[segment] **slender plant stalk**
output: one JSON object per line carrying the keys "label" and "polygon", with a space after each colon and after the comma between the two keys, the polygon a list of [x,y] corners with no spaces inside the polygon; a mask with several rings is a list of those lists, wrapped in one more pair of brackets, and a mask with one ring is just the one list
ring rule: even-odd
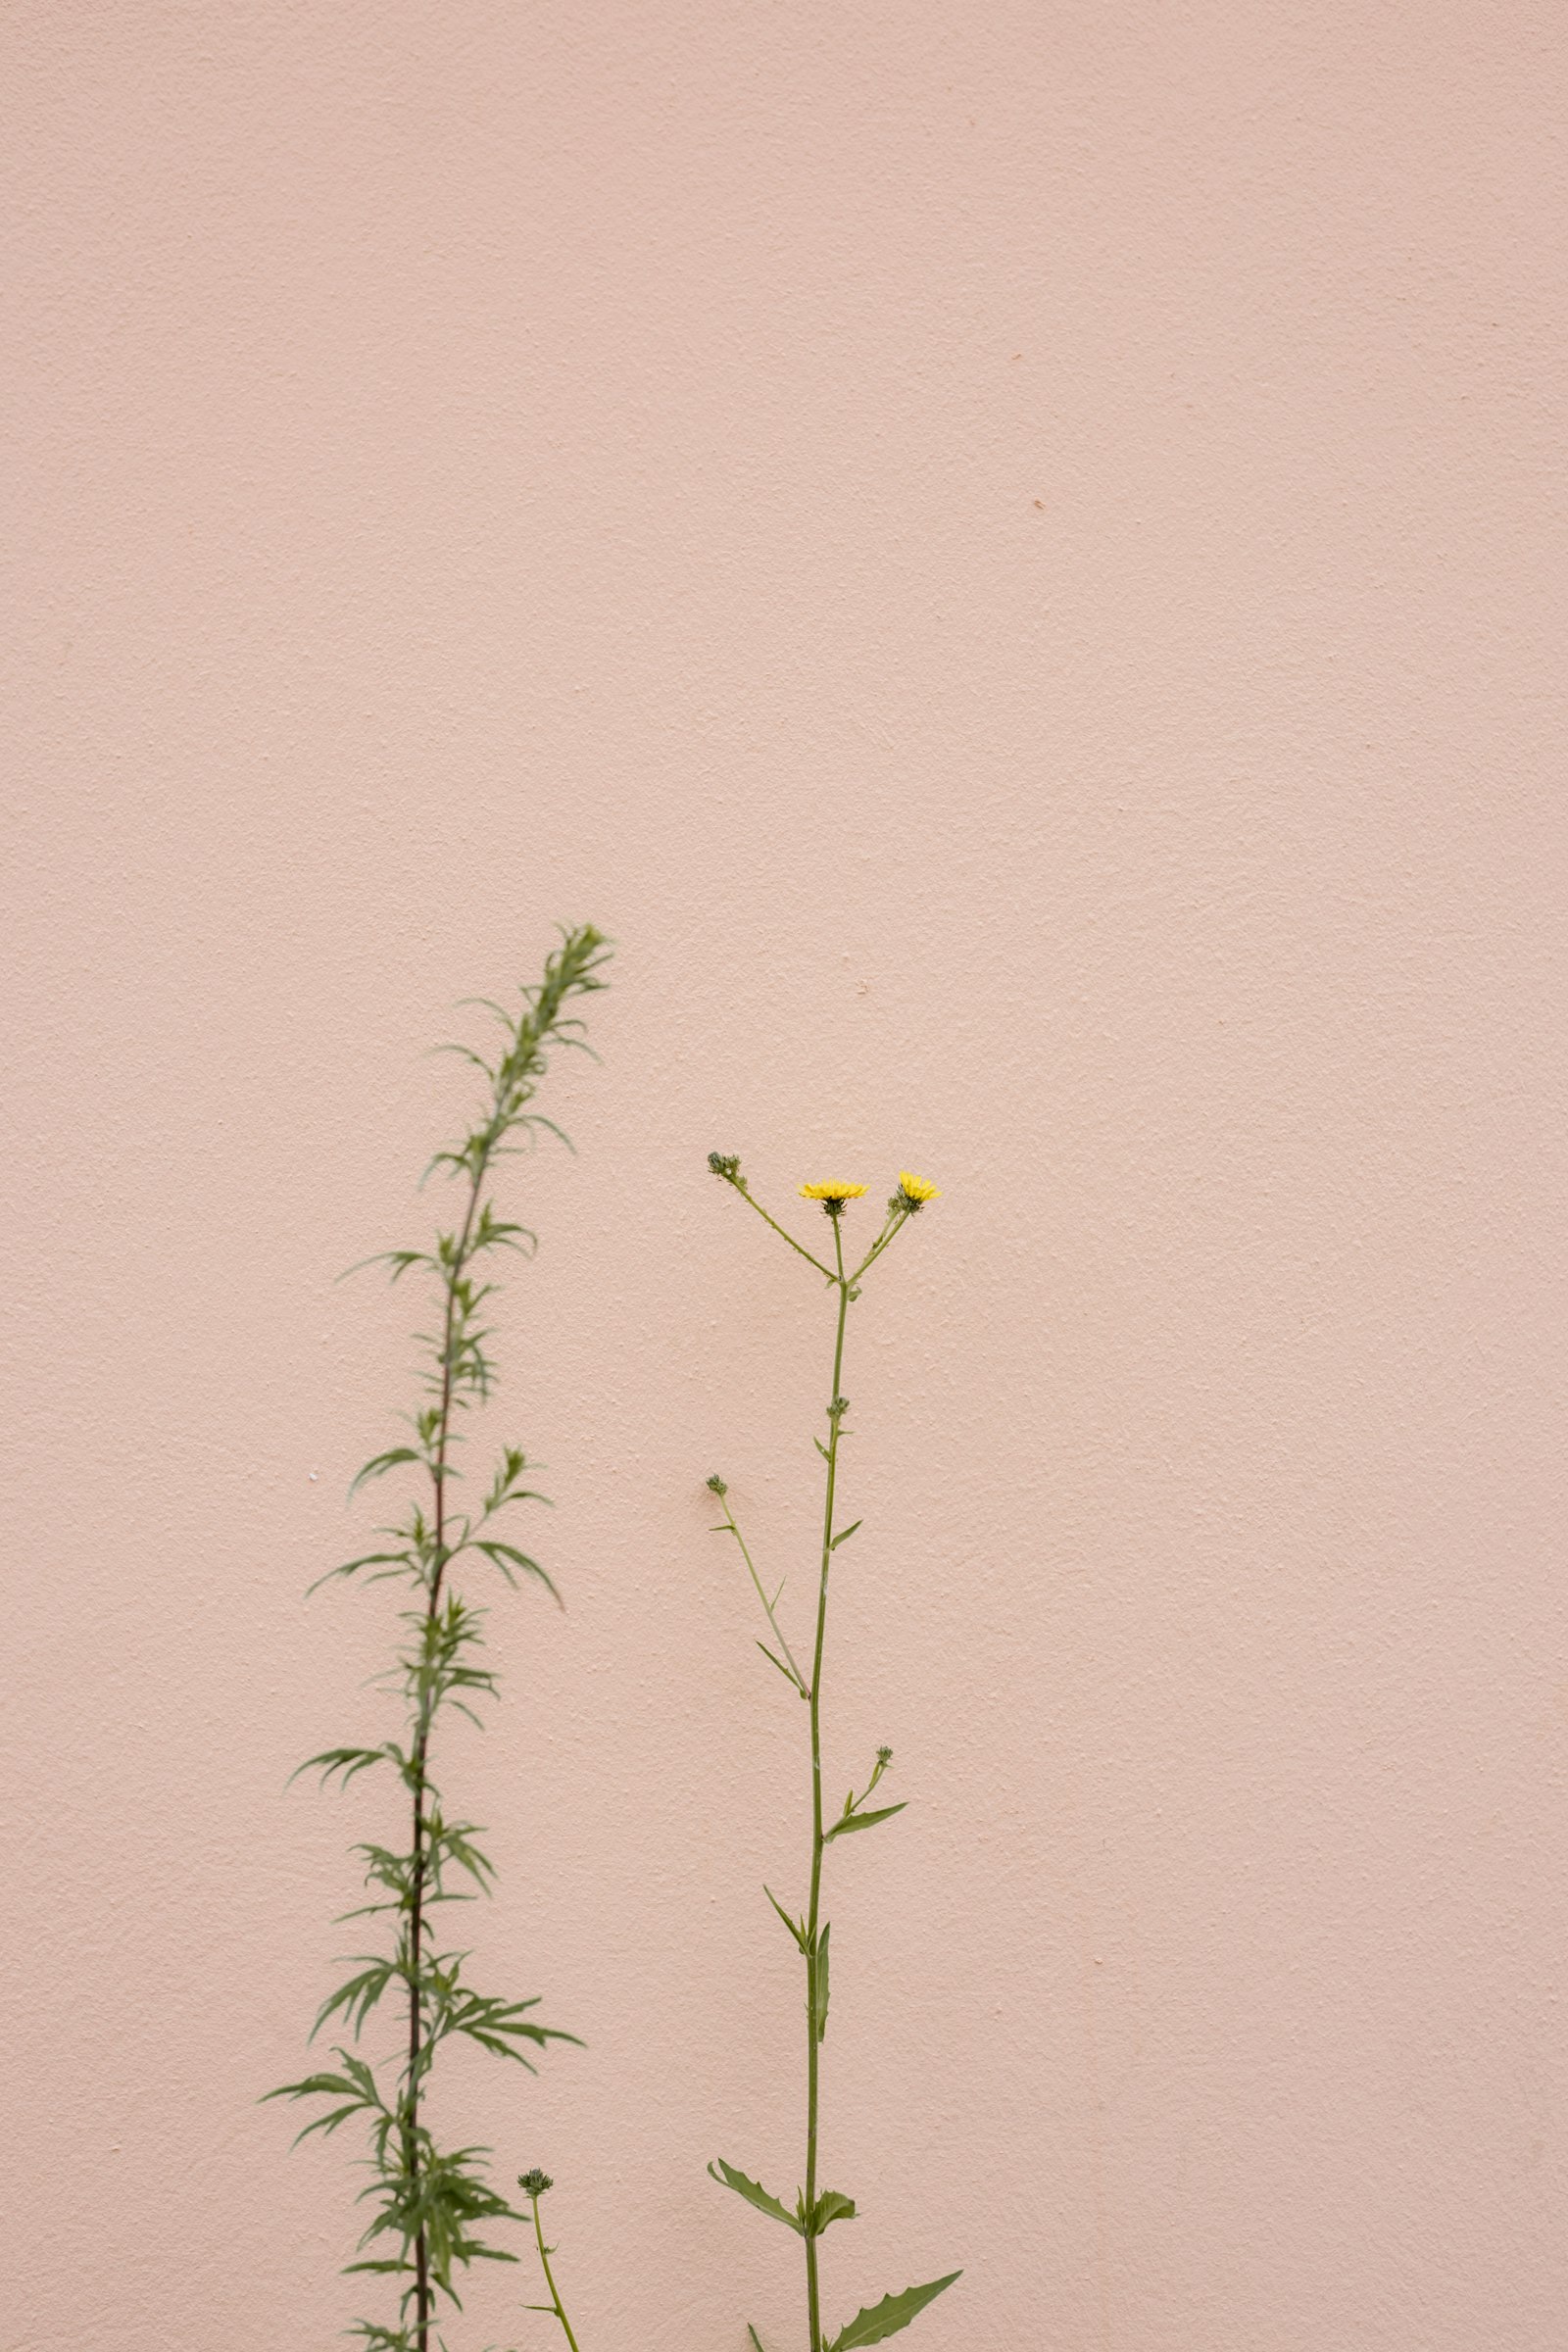
{"label": "slender plant stalk", "polygon": [[552,2249],[545,2244],[539,2208],[539,2197],[553,2185],[550,2178],[541,2172],[535,2171],[519,2177],[518,2184],[530,2198],[535,2240],[539,2262],[551,2299],[549,2306],[532,2305],[525,2308],[553,2313],[559,2322],[571,2352],[579,2352],[577,2341],[561,2297],[550,2260]]}
{"label": "slender plant stalk", "polygon": [[375,1899],[345,1916],[392,1918],[393,1951],[357,1956],[354,1974],[323,2002],[312,2034],[336,2018],[356,2042],[382,2001],[400,1995],[407,2007],[402,2062],[391,2084],[352,2048],[338,2046],[339,2072],[319,2072],[268,2095],[329,2101],[299,2137],[360,2118],[370,2132],[372,2216],[360,2244],[377,2249],[348,2267],[403,2280],[397,2325],[364,2320],[355,2330],[374,2352],[429,2352],[438,2297],[461,2306],[453,2273],[478,2260],[515,2260],[480,2233],[491,2223],[527,2219],[487,2183],[483,2148],[441,2149],[427,2126],[426,2091],[437,2051],[454,2034],[532,2069],[524,2050],[574,2037],[531,2019],[536,2000],[514,2001],[475,1992],[465,1980],[466,1952],[438,1949],[431,1926],[436,1906],[489,1892],[495,1875],[473,1825],[448,1817],[432,1769],[433,1735],[447,1706],[478,1723],[474,1702],[495,1695],[496,1676],[478,1661],[483,1614],[453,1587],[455,1562],[473,1554],[514,1587],[520,1573],[557,1592],[540,1563],[501,1537],[492,1523],[513,1504],[538,1499],[521,1447],[506,1446],[487,1493],[467,1510],[454,1505],[461,1416],[488,1398],[494,1381],[482,1316],[498,1286],[477,1268],[495,1250],[532,1251],[534,1236],[496,1214],[486,1195],[498,1161],[542,1130],[561,1132],[530,1107],[554,1047],[585,1045],[570,1002],[600,989],[609,945],[591,925],[566,932],[514,1014],[489,1004],[506,1036],[493,1063],[466,1046],[451,1048],[485,1076],[490,1098],[460,1148],[438,1152],[427,1169],[459,1180],[463,1206],[455,1229],[438,1234],[434,1250],[383,1252],[393,1282],[416,1266],[436,1281],[441,1298],[438,1337],[426,1341],[425,1404],[411,1418],[415,1444],[396,1446],[363,1465],[354,1488],[405,1468],[422,1479],[428,1497],[381,1535],[388,1544],[330,1570],[328,1578],[395,1579],[412,1588],[414,1605],[401,1614],[406,1636],[388,1677],[405,1703],[406,1741],[327,1749],[300,1768],[344,1785],[382,1762],[394,1766],[409,1804],[409,1844],[402,1853],[369,1843],[359,1847]]}
{"label": "slender plant stalk", "polygon": [[856,1533],[860,1520],[840,1528],[836,1518],[840,1452],[849,1406],[843,1388],[848,1313],[860,1295],[860,1281],[904,1227],[937,1193],[925,1180],[904,1171],[875,1241],[852,1272],[846,1264],[842,1223],[849,1202],[864,1194],[864,1186],[831,1183],[802,1186],[802,1194],[820,1201],[833,1229],[833,1265],[829,1267],[800,1244],[753,1198],[737,1157],[711,1153],[708,1164],[826,1280],[835,1297],[831,1377],[826,1407],[826,1440],[812,1440],[826,1467],[811,1672],[808,1683],[797,1667],[775,1613],[782,1585],[770,1602],[728,1500],[728,1485],[716,1475],[707,1482],[725,1512],[721,1529],[737,1540],[781,1655],[762,1642],[757,1644],[808,1702],[811,1784],[811,1833],[808,1897],[804,1914],[793,1918],[767,1887],[763,1891],[803,1956],[806,1970],[807,2060],[805,2183],[792,2210],[740,2170],[719,2159],[709,2171],[752,2205],[796,2231],[804,2240],[808,2352],[852,2352],[898,2332],[960,2275],[956,2272],[865,2308],[828,2342],[822,2328],[818,2241],[832,2222],[856,2217],[853,2198],[818,2188],[821,2058],[829,2005],[830,1923],[822,1918],[825,1852],[836,1838],[891,1820],[905,1805],[873,1807],[867,1802],[892,1761],[890,1749],[880,1747],[864,1789],[848,1792],[842,1812],[828,1825],[822,1799],[822,1708],[830,1571],[834,1552]]}
{"label": "slender plant stalk", "polygon": [[[831,1218],[837,1270],[837,1309],[830,1396],[823,1524],[809,1707],[812,1817],[811,1854],[806,1957],[808,1984],[808,2082],[805,2202],[808,2215],[815,2212],[817,2187],[820,2054],[826,2011],[826,1951],[819,1933],[824,1839],[821,1754],[821,1699],[838,1459],[844,1414],[842,1371],[850,1292],[844,1269],[841,1215]],[[809,2352],[820,2352],[821,2336],[816,2230],[808,2228],[805,2236]]]}

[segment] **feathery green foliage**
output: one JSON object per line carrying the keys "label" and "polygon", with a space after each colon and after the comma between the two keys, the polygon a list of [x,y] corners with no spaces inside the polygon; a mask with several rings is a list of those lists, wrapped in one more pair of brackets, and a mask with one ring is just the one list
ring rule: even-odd
{"label": "feathery green foliage", "polygon": [[[827,1264],[787,1232],[753,1197],[736,1155],[709,1155],[710,1169],[732,1189],[825,1281],[834,1303],[834,1349],[825,1415],[828,1433],[811,1441],[826,1469],[813,1649],[808,1675],[796,1663],[776,1615],[783,1585],[769,1598],[728,1500],[728,1484],[716,1474],[707,1482],[724,1516],[715,1531],[735,1539],[777,1645],[757,1644],[808,1707],[811,1785],[811,1836],[808,1902],[803,1913],[793,1917],[766,1886],[762,1891],[806,1962],[807,2136],[804,2182],[793,2208],[722,2158],[708,2167],[711,2177],[765,2216],[782,2223],[804,2241],[809,2352],[855,2352],[899,2332],[961,2274],[956,2272],[924,2285],[906,2289],[858,2312],[830,2341],[822,2332],[817,2243],[832,2222],[856,2218],[856,2201],[839,2191],[817,2189],[820,2058],[829,2017],[830,1923],[821,1917],[825,1852],[838,1838],[888,1823],[906,1804],[872,1806],[868,1802],[892,1762],[891,1750],[879,1747],[863,1790],[849,1790],[841,1812],[829,1824],[822,1800],[821,1712],[829,1575],[834,1556],[863,1523],[859,1518],[840,1529],[835,1517],[840,1453],[850,1407],[842,1389],[847,1319],[864,1277],[908,1221],[938,1195],[934,1186],[907,1171],[902,1171],[876,1239],[852,1272],[845,1261],[843,1220],[850,1202],[864,1193],[862,1185],[824,1183],[801,1187],[803,1194],[819,1201],[832,1227],[833,1264]],[[762,2352],[756,2328],[748,2328],[751,2344]]]}
{"label": "feathery green foliage", "polygon": [[[382,1766],[400,1783],[409,1841],[399,1848],[364,1841],[356,1847],[370,1898],[344,1917],[386,1922],[386,1946],[350,1959],[351,1974],[323,2001],[312,2032],[336,2031],[335,2064],[266,2095],[323,2102],[298,2137],[359,2124],[368,2142],[368,2219],[351,2271],[380,2275],[400,2284],[396,2323],[363,2320],[354,2331],[372,2352],[430,2352],[438,2300],[462,2308],[455,2278],[475,2261],[518,2259],[493,2240],[494,2227],[528,2219],[488,2183],[485,2147],[441,2148],[427,2122],[427,2090],[439,2052],[457,2038],[533,2071],[530,2052],[574,2036],[535,2021],[537,2002],[482,1993],[466,1982],[467,1951],[446,1946],[438,1929],[439,1907],[489,1893],[494,1875],[477,1827],[449,1808],[434,1774],[436,1731],[447,1712],[480,1723],[479,1703],[496,1696],[496,1676],[482,1661],[484,1613],[457,1587],[461,1562],[498,1573],[509,1587],[530,1579],[560,1599],[542,1565],[500,1533],[514,1505],[540,1500],[521,1447],[505,1446],[488,1487],[469,1504],[460,1500],[462,1417],[490,1396],[495,1375],[486,1348],[497,1283],[488,1270],[500,1251],[532,1252],[534,1236],[497,1213],[486,1194],[496,1163],[555,1125],[530,1107],[555,1047],[587,1048],[571,1003],[602,988],[609,944],[591,925],[566,931],[514,1013],[481,999],[500,1023],[504,1041],[492,1061],[466,1046],[450,1047],[482,1074],[490,1094],[482,1114],[459,1146],[437,1152],[427,1170],[458,1185],[460,1214],[429,1250],[395,1250],[363,1263],[385,1263],[394,1283],[416,1267],[429,1276],[439,1305],[435,1336],[423,1335],[422,1400],[409,1420],[413,1437],[365,1463],[351,1489],[408,1470],[422,1489],[372,1548],[323,1577],[400,1582],[411,1594],[393,1666],[378,1679],[403,1702],[405,1735],[372,1747],[328,1747],[299,1768],[342,1787]],[[355,2048],[368,2027],[396,2020],[397,2048],[371,2061]]]}

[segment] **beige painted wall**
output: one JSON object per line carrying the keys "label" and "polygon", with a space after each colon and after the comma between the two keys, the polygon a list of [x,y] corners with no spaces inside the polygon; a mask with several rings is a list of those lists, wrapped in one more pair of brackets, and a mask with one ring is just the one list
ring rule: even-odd
{"label": "beige painted wall", "polygon": [[[20,0],[7,28],[18,609],[7,809],[16,1134],[5,1160],[10,1374],[6,2261],[2,2352],[270,2352],[328,2344],[352,2312],[348,2149],[286,2153],[288,2119],[253,2096],[297,2068],[375,1801],[282,1790],[302,1752],[375,1726],[376,1598],[301,1593],[363,1526],[343,1489],[401,1402],[412,1302],[332,1278],[366,1250],[429,1230],[411,1181],[463,1098],[455,1067],[419,1058],[464,992],[508,988],[568,915],[617,934],[616,989],[594,1025],[607,1063],[553,1090],[582,1153],[518,1167],[510,1194],[545,1241],[507,1303],[503,1416],[549,1463],[547,1553],[570,1603],[499,1612],[509,1709],[463,1772],[506,1869],[483,1953],[590,2041],[521,2090],[478,2074],[453,2099],[506,2165],[544,2164],[589,2352],[739,2352],[742,2317],[795,2344],[792,2247],[703,2178],[713,2152],[796,2180],[798,1984],[756,1883],[799,1877],[800,1736],[700,1487],[721,1465],[780,1567],[808,1552],[821,1302],[704,1170],[709,1148],[739,1151],[774,1196],[824,1165],[883,1182],[906,1158],[947,1191],[861,1310],[853,1498],[868,1515],[840,1586],[830,1777],[889,1740],[909,1812],[843,1866],[827,2168],[865,2207],[825,2248],[832,2309],[961,2262],[966,2278],[908,2340],[926,2352],[1548,2352],[1567,2298],[1568,1624],[1560,1551],[1564,1342],[1562,622],[1562,13],[1547,4],[708,0],[192,5]],[[550,2344],[497,2278],[454,2344]]]}

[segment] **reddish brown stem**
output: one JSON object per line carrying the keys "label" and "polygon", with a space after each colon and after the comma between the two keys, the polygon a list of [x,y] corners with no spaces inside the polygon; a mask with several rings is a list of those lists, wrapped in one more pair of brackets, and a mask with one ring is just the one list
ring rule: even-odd
{"label": "reddish brown stem", "polygon": [[[426,1699],[413,1748],[414,1809],[412,1894],[410,1921],[410,1982],[409,2081],[405,2132],[405,2167],[412,2180],[415,2172],[419,2102],[417,2071],[422,2045],[422,2014],[419,1985],[423,1923],[424,1788],[430,1726]],[[426,1613],[426,1654],[439,1606],[446,1563],[444,1499],[453,1395],[452,1355],[456,1306],[456,1286],[462,1275],[488,1160],[488,1147],[476,1162],[465,1218],[448,1276],[442,1353],[442,1384],[435,1457],[430,1469],[434,1493],[433,1568]],[[426,2234],[422,2225],[415,2239],[416,2292],[416,2341],[418,2352],[428,2352],[431,2301]]]}

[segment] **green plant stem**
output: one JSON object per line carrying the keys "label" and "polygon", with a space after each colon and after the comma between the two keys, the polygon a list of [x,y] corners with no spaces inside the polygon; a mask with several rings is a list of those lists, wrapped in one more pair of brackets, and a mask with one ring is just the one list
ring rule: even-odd
{"label": "green plant stem", "polygon": [[853,1290],[869,1267],[888,1247],[908,1218],[908,1209],[891,1211],[882,1231],[859,1265],[848,1279]]}
{"label": "green plant stem", "polygon": [[534,2194],[531,2198],[532,2214],[539,2256],[545,2279],[555,2312],[572,2352],[579,2352],[577,2342],[560,2296],[543,2237],[538,2196]]}
{"label": "green plant stem", "polygon": [[808,2289],[809,2352],[821,2352],[822,2343],[816,2237],[814,2226],[818,2142],[819,2093],[819,1914],[824,1844],[821,1765],[820,1705],[838,1453],[843,1416],[840,1408],[842,1368],[851,1284],[845,1273],[840,1217],[833,1217],[838,1301],[831,1390],[821,1561],[809,1703],[812,1795],[812,1853],[806,1951],[808,1983],[808,2117],[805,2196],[805,2243]]}

